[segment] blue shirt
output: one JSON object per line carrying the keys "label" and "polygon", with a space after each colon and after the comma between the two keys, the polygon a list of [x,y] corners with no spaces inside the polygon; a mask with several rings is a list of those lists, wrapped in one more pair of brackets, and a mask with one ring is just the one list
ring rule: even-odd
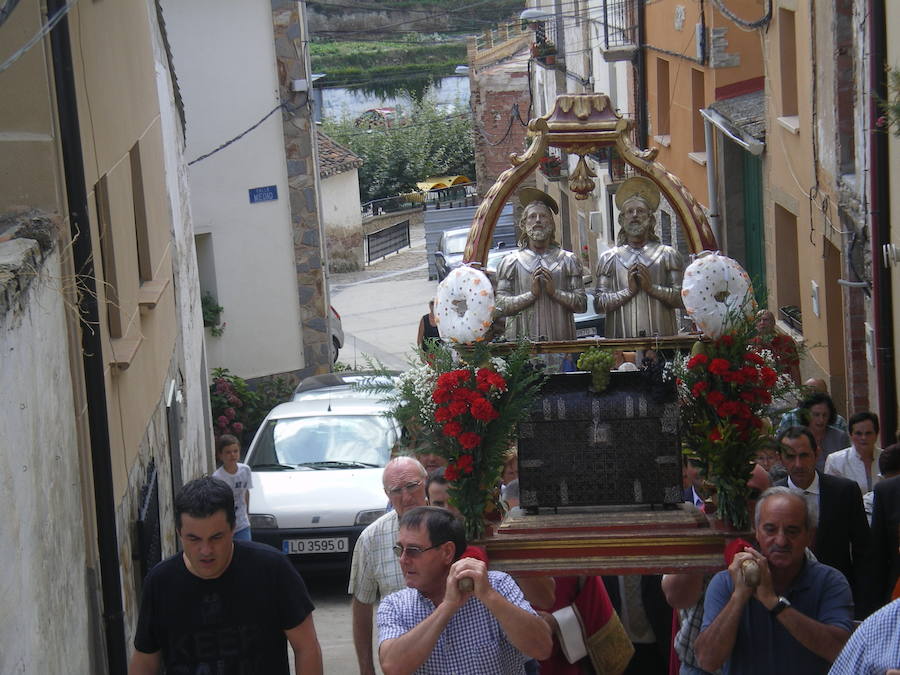
{"label": "blue shirt", "polygon": [[[768,610],[753,597],[744,607],[731,656],[725,663],[722,670],[725,675],[757,674],[762,675],[809,675],[828,672],[830,663],[816,655],[798,642]],[[796,579],[783,595],[791,602],[792,608],[819,622],[852,631],[853,603],[849,584],[839,571],[822,563],[806,560]],[[733,592],[733,586],[730,574],[726,570],[715,574],[707,590],[704,607],[704,617],[701,632],[709,626],[727,604]]]}
{"label": "blue shirt", "polygon": [[[439,637],[429,658],[415,671],[416,675],[522,675],[527,658],[510,643],[496,618],[477,598],[471,597],[454,615]],[[377,623],[379,631],[379,643],[402,636],[424,620],[435,610],[434,604],[417,590],[406,588],[384,598],[377,611]],[[512,604],[534,614],[533,610],[512,578],[503,572],[488,571],[488,579],[492,587]]]}
{"label": "blue shirt", "polygon": [[883,675],[887,669],[900,667],[900,600],[895,600],[873,614],[860,625],[852,635],[832,666],[831,675]]}

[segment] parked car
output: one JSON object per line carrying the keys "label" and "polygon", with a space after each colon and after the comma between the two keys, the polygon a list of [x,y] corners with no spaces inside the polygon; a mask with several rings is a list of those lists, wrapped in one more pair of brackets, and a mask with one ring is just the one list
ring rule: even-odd
{"label": "parked car", "polygon": [[271,545],[287,554],[298,566],[307,571],[348,569],[357,539],[364,528],[385,513],[387,502],[382,483],[383,470],[400,435],[400,427],[394,419],[385,415],[387,406],[375,397],[342,386],[325,387],[301,393],[301,398],[275,407],[266,417],[251,443],[246,460],[254,475],[250,503],[250,517],[253,539]]}
{"label": "parked car", "polygon": [[332,340],[332,363],[337,362],[339,351],[343,346],[344,342],[344,334],[342,326],[342,321],[340,315],[333,306],[330,306],[329,327]]}
{"label": "parked car", "polygon": [[[448,229],[441,234],[435,254],[435,264],[439,281],[443,280],[449,273],[453,269],[462,263],[463,255],[470,229],[469,227]],[[503,257],[514,251],[515,247],[506,247],[502,242],[488,251],[487,271],[495,271]]]}
{"label": "parked car", "polygon": [[596,312],[594,308],[594,296],[591,291],[587,291],[587,311],[575,315],[576,338],[589,337],[597,336],[601,337],[605,336],[605,314]]}
{"label": "parked car", "polygon": [[306,377],[295,388],[292,400],[300,400],[307,397],[308,392],[316,392],[324,388],[328,388],[331,394],[337,391],[344,392],[350,392],[358,396],[367,396],[367,394],[358,392],[353,386],[368,380],[373,380],[379,383],[390,382],[391,379],[400,374],[400,371],[386,371],[387,377],[373,371],[342,371]]}

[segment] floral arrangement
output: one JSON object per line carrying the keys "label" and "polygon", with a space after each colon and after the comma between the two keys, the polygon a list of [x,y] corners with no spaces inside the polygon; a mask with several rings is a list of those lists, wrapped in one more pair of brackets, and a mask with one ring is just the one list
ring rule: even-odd
{"label": "floral arrangement", "polygon": [[[449,483],[450,501],[464,516],[467,539],[477,539],[484,533],[485,520],[499,518],[497,489],[506,453],[516,434],[516,425],[525,415],[540,391],[544,377],[532,366],[530,346],[523,343],[504,355],[492,355],[490,344],[478,343],[468,347],[454,349],[442,342],[436,342],[427,354],[421,352],[408,370],[399,376],[395,389],[386,396],[393,414],[409,433],[415,446],[443,456],[448,462],[444,474]],[[379,389],[378,385],[363,385],[367,389]]]}
{"label": "floral arrangement", "polygon": [[741,530],[750,526],[746,502],[749,492],[746,483],[750,476],[755,456],[765,434],[764,418],[774,399],[797,397],[797,387],[787,372],[781,372],[775,354],[765,346],[766,342],[758,340],[754,321],[741,316],[730,321],[727,330],[717,340],[697,343],[690,357],[679,356],[673,364],[681,403],[681,432],[686,454],[700,460],[705,467],[706,479],[717,495],[717,517]]}
{"label": "floral arrangement", "polygon": [[242,440],[242,445],[246,446],[252,438],[261,422],[272,407],[289,399],[294,389],[284,378],[272,378],[262,381],[253,389],[244,379],[232,374],[227,368],[215,368],[213,372],[210,387],[210,401],[214,424],[214,435],[217,439],[221,434],[232,434]]}

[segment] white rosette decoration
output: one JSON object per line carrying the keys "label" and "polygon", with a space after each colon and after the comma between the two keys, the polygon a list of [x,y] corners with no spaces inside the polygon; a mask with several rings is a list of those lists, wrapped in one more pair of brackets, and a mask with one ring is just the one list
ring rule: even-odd
{"label": "white rosette decoration", "polygon": [[452,270],[438,286],[434,310],[437,326],[442,339],[455,343],[470,343],[482,340],[492,324],[494,307],[494,294],[490,279],[481,271],[465,264]]}
{"label": "white rosette decoration", "polygon": [[742,315],[749,318],[755,313],[756,305],[749,276],[738,262],[717,252],[704,251],[685,269],[681,294],[686,311],[701,331],[707,336],[713,339],[719,338],[729,328],[729,322]]}

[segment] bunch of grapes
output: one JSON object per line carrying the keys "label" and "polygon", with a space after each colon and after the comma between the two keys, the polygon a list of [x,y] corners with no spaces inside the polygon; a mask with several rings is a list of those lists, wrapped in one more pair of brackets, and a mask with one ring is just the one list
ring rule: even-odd
{"label": "bunch of grapes", "polygon": [[592,374],[592,387],[594,391],[598,393],[604,391],[609,384],[610,376],[610,372],[614,365],[614,358],[611,350],[592,347],[580,355],[577,362],[577,367],[582,370],[589,370]]}

